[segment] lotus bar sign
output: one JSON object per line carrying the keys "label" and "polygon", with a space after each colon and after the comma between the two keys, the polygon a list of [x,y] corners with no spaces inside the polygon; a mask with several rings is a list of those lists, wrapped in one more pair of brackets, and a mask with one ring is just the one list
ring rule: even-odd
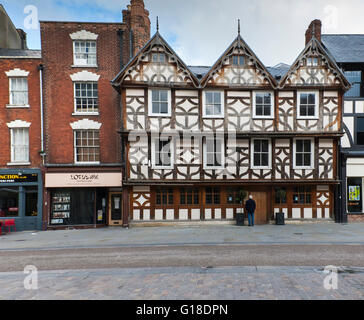
{"label": "lotus bar sign", "polygon": [[122,177],[120,172],[116,172],[114,173],[50,173],[46,174],[46,180],[45,182],[46,188],[71,187],[121,187],[121,183]]}

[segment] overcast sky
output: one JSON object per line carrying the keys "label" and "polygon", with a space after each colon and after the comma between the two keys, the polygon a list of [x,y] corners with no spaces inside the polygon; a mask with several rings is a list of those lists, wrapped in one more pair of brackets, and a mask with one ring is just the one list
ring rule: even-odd
{"label": "overcast sky", "polygon": [[[266,66],[273,66],[281,62],[291,64],[304,47],[304,34],[311,20],[318,18],[322,20],[324,33],[364,33],[364,0],[358,0],[210,0],[144,0],[146,7],[149,11],[152,24],[152,34],[154,34],[156,15],[160,18],[160,32],[187,65],[204,65],[209,66],[213,64],[237,36],[237,20],[241,18],[241,35]],[[27,5],[34,5],[38,10],[38,20],[114,22],[121,21],[121,11],[131,2],[128,0],[0,0],[17,27],[25,29],[28,34],[28,44],[31,49],[40,49],[40,39],[39,28],[35,30],[25,28],[24,21],[27,15],[24,11]]]}

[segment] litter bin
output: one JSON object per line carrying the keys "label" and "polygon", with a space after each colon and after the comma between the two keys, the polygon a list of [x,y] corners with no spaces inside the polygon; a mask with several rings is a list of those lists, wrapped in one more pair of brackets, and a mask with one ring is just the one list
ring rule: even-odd
{"label": "litter bin", "polygon": [[282,212],[277,212],[276,215],[276,225],[285,225],[285,220],[284,213]]}
{"label": "litter bin", "polygon": [[244,213],[237,213],[236,216],[236,222],[237,226],[244,226]]}

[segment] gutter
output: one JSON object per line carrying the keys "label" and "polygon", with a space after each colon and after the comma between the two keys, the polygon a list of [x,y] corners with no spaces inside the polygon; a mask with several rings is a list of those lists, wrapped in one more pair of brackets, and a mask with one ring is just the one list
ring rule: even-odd
{"label": "gutter", "polygon": [[41,147],[40,154],[42,158],[42,161],[44,167],[45,162],[45,158],[46,154],[44,150],[44,111],[43,92],[43,72],[44,68],[43,64],[39,64],[38,68],[40,75],[40,108],[41,128]]}

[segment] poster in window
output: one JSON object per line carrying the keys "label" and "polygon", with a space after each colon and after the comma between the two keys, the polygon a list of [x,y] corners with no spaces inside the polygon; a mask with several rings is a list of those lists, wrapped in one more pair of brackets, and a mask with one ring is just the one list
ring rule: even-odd
{"label": "poster in window", "polygon": [[349,185],[349,201],[358,201],[362,200],[360,198],[360,186],[355,186],[351,185],[350,187]]}

